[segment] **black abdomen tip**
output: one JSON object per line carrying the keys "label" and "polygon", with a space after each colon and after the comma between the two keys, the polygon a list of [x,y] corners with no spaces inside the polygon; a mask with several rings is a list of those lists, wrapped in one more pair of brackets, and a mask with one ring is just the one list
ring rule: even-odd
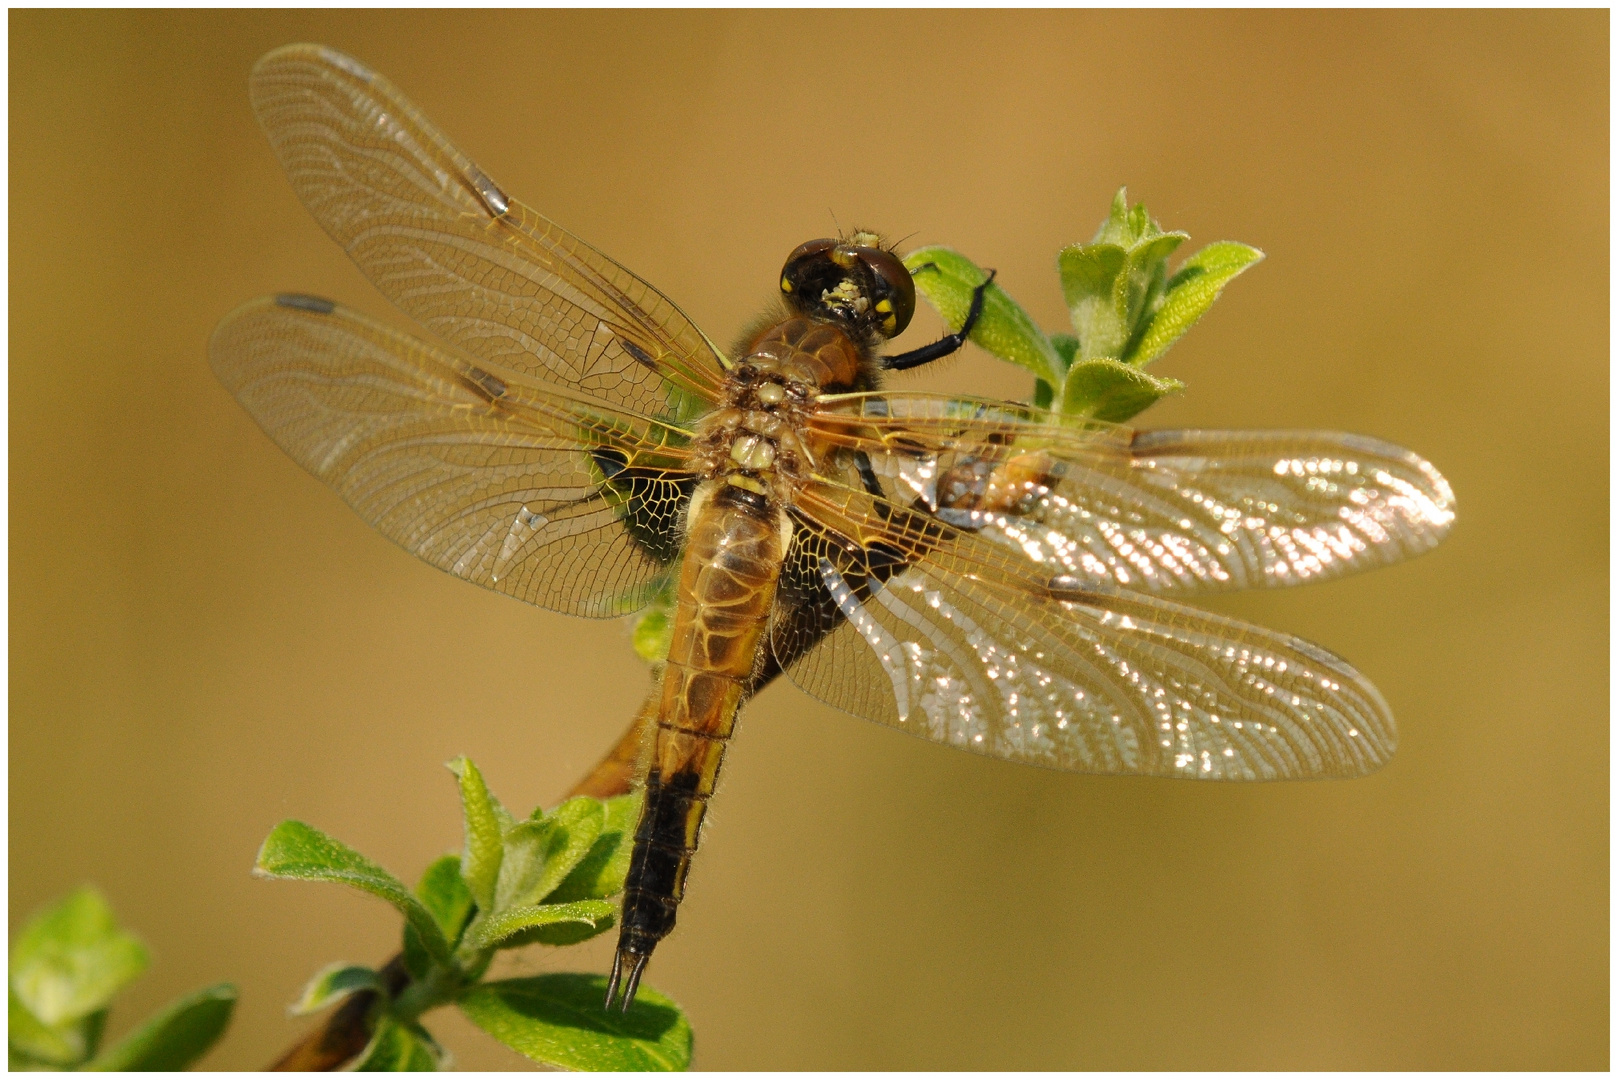
{"label": "black abdomen tip", "polygon": [[336,306],[335,302],[319,297],[303,294],[288,293],[275,295],[274,301],[277,305],[290,308],[322,314],[330,314],[334,311]]}

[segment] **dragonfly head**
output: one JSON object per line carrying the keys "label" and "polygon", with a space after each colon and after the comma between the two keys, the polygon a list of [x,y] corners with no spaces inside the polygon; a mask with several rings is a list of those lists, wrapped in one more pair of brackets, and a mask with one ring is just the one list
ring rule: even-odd
{"label": "dragonfly head", "polygon": [[876,234],[861,231],[846,240],[826,238],[803,243],[788,256],[779,285],[784,299],[797,314],[844,323],[858,340],[867,342],[895,337],[906,328],[915,310],[915,293],[910,274],[892,251],[882,247]]}

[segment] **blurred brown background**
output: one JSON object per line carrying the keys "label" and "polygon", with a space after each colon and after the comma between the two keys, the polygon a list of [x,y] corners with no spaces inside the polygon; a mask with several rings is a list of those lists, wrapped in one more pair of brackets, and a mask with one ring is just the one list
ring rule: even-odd
{"label": "blurred brown background", "polygon": [[[1219,608],[1318,640],[1368,673],[1400,716],[1403,744],[1391,767],[1363,781],[1244,786],[1063,775],[995,763],[895,735],[775,685],[746,714],[676,936],[659,951],[648,978],[690,1010],[703,1068],[1605,1068],[1608,1062],[1608,14],[1604,13],[708,13],[13,13],[10,17],[10,920],[91,880],[154,950],[156,965],[114,1009],[113,1034],[178,992],[229,977],[244,991],[236,1025],[208,1063],[226,1069],[262,1066],[302,1028],[283,1013],[308,974],[330,960],[380,961],[395,948],[399,920],[379,903],[336,887],[256,882],[247,873],[261,837],[285,816],[312,821],[409,879],[460,839],[449,757],[467,752],[514,809],[555,800],[614,739],[644,692],[624,623],[572,621],[461,583],[396,550],[273,447],[209,374],[203,349],[214,322],[242,300],[279,289],[321,292],[402,323],[295,201],[248,109],[245,78],[257,55],[292,40],[328,42],[389,76],[501,185],[658,283],[725,342],[766,298],[785,253],[840,221],[958,247],[983,264],[1051,331],[1067,328],[1053,263],[1061,244],[1089,239],[1120,182],[1167,227],[1257,244],[1269,255],[1161,365],[1190,391],[1142,418],[1146,426],[1317,427],[1366,432],[1418,449],[1452,480],[1461,514],[1449,542],[1418,562],[1336,584],[1219,601]],[[975,353],[909,384],[1025,397],[1026,376]],[[428,1019],[466,1067],[523,1064],[457,1016]],[[572,954],[531,952],[511,970],[605,969],[607,939]],[[900,347],[940,333],[929,312]]]}

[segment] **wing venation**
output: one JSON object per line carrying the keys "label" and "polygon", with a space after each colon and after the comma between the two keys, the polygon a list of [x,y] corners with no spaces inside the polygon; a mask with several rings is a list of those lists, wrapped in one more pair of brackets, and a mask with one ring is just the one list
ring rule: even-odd
{"label": "wing venation", "polygon": [[850,395],[814,421],[817,435],[851,455],[864,454],[886,497],[1019,553],[1056,573],[1165,596],[1323,581],[1404,559],[1431,549],[1445,536],[1456,515],[1450,485],[1430,464],[1405,449],[1362,436],[1329,432],[1133,431],[1116,425],[1071,421],[1015,404],[922,394]]}
{"label": "wing venation", "polygon": [[1392,754],[1398,738],[1391,713],[1374,687],[1340,658],[1299,639],[1102,582],[1062,580],[994,541],[853,489],[826,481],[803,495],[771,636],[777,662],[800,688],[836,707],[928,739],[1004,759],[1075,771],[1244,780],[1360,775],[1378,768]]}
{"label": "wing venation", "polygon": [[618,615],[644,607],[678,552],[678,526],[696,479],[684,470],[686,433],[656,420],[596,409],[588,402],[541,389],[512,385],[462,357],[317,298],[280,297],[246,304],[223,321],[210,341],[210,361],[218,377],[266,432],[298,463],[334,488],[367,522],[417,556],[459,577],[553,610],[593,617]]}
{"label": "wing venation", "polygon": [[255,65],[250,84],[253,107],[301,201],[384,294],[443,339],[516,379],[552,383],[643,415],[658,415],[679,408],[681,394],[712,402],[724,375],[716,348],[667,297],[600,252],[508,195],[453,145],[386,80],[341,54],[320,46],[298,45],[275,50]]}

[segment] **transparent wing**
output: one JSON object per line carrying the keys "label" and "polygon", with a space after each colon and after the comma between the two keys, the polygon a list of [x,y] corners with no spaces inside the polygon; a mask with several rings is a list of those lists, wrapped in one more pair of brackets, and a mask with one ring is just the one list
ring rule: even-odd
{"label": "transparent wing", "polygon": [[686,433],[657,421],[598,410],[593,404],[548,391],[509,384],[467,359],[314,297],[287,296],[251,302],[226,317],[209,342],[210,361],[215,373],[271,438],[306,469],[335,488],[363,518],[410,552],[459,577],[553,610],[598,618],[643,607],[680,546],[679,521],[696,480],[684,470]]}
{"label": "transparent wing", "polygon": [[1454,497],[1447,482],[1429,463],[1405,449],[1362,436],[1328,432],[1133,431],[1116,425],[1062,420],[1041,410],[1009,403],[919,394],[843,396],[813,419],[816,434],[851,460],[861,454],[886,497],[1014,551],[1056,573],[1162,595],[1289,585],[1324,580],[1405,559],[1436,546],[1454,522]]}
{"label": "transparent wing", "polygon": [[712,401],[723,375],[716,349],[671,301],[617,263],[500,190],[481,170],[457,150],[388,81],[325,46],[293,45],[270,52],[256,64],[249,83],[254,109],[301,201],[384,294],[432,331],[503,374],[551,382],[648,416],[681,411],[680,394]]}
{"label": "transparent wing", "polygon": [[938,742],[1005,759],[1074,771],[1243,780],[1361,775],[1383,765],[1397,745],[1394,721],[1379,692],[1344,661],[1299,639],[1105,584],[1056,575],[998,543],[841,485],[822,483],[803,493],[771,635],[777,662],[800,688],[838,708]]}

